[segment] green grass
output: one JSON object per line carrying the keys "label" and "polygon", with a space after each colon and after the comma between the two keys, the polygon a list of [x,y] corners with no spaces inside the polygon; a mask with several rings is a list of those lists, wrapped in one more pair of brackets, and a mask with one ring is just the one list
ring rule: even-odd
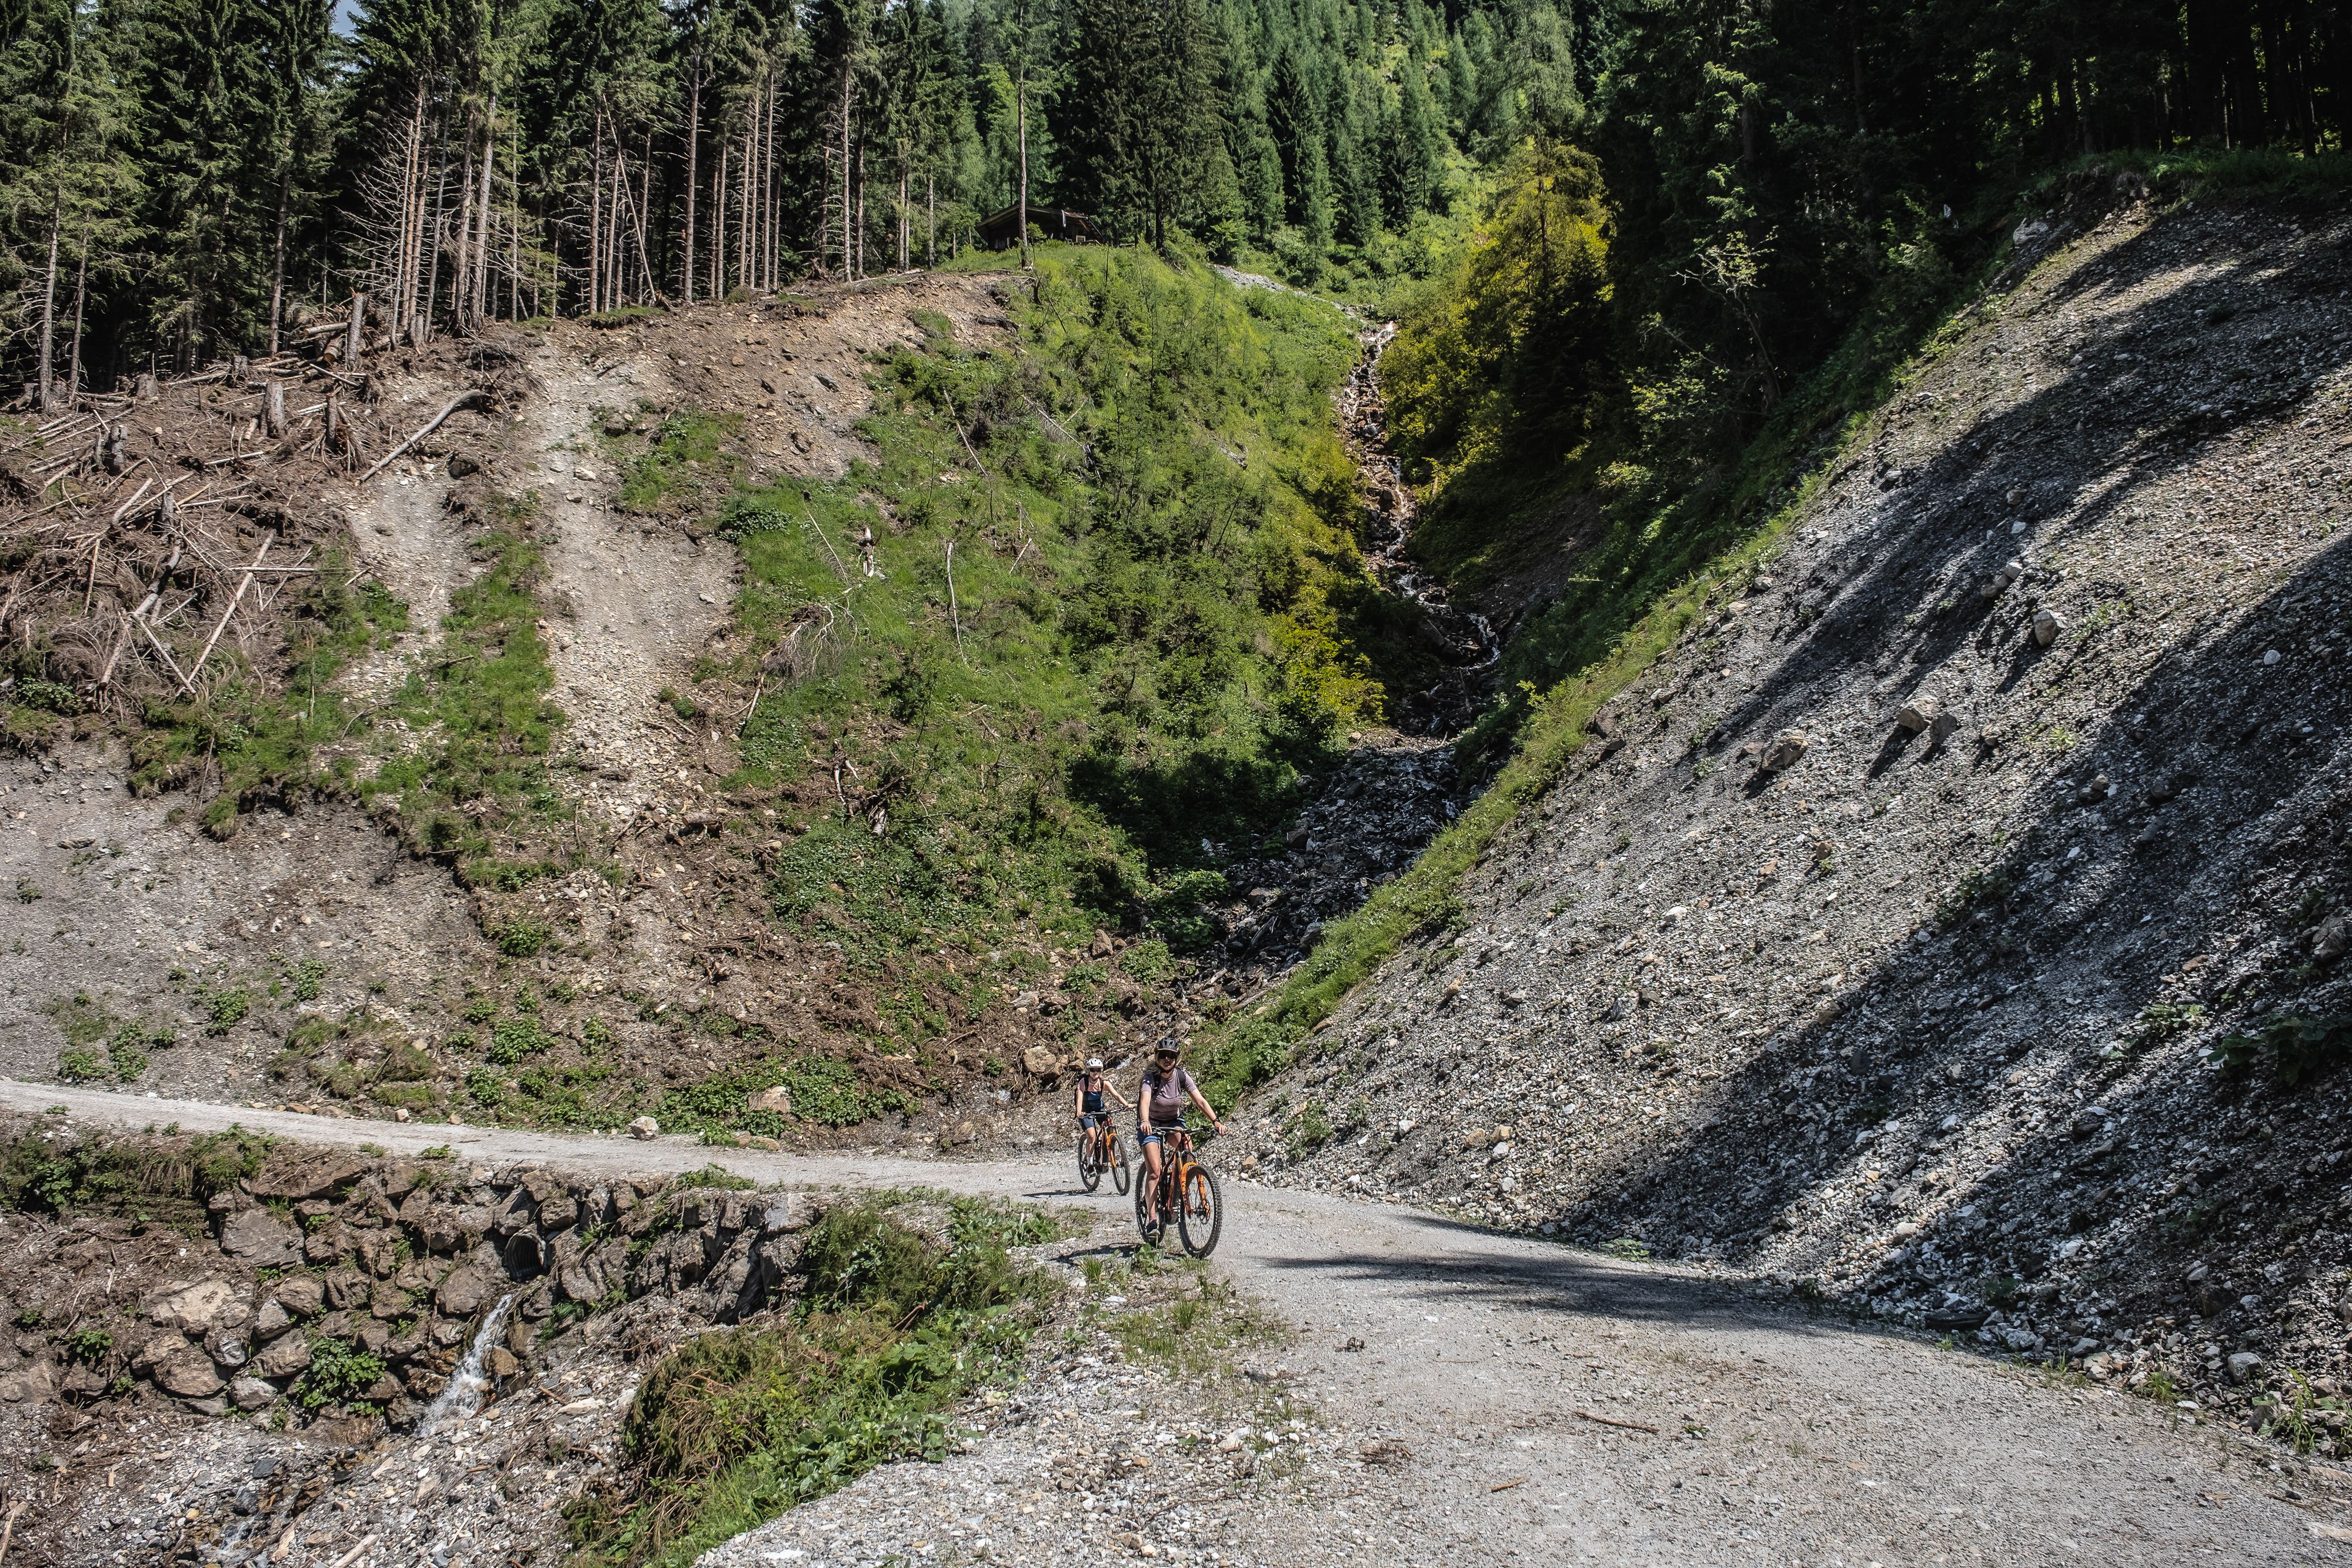
{"label": "green grass", "polygon": [[579,1500],[567,1512],[573,1543],[585,1564],[681,1568],[708,1549],[893,1458],[945,1457],[954,1406],[979,1383],[1010,1377],[1055,1290],[1052,1281],[1014,1263],[1005,1249],[1005,1209],[961,1202],[950,1209],[945,1243],[915,1226],[908,1195],[880,1195],[832,1207],[811,1233],[802,1256],[806,1289],[789,1319],[730,1327],[696,1338],[654,1368],[630,1408],[620,1433],[625,1471],[611,1489]]}
{"label": "green grass", "polygon": [[[537,632],[545,568],[541,548],[522,531],[530,519],[529,502],[509,502],[506,505],[512,531],[493,532],[475,544],[483,570],[453,594],[439,649],[410,679],[389,711],[423,742],[414,749],[390,758],[359,789],[363,798],[396,797],[399,831],[410,847],[452,862],[467,885],[514,886],[520,865],[544,875],[544,867],[516,853],[569,814],[549,777],[549,755],[564,717],[548,698],[553,678],[547,648]],[[492,934],[503,950],[543,946],[545,930],[516,928],[505,936]]]}
{"label": "green grass", "polygon": [[[142,796],[185,785],[208,766],[218,767],[222,789],[206,809],[203,825],[217,838],[232,837],[244,815],[263,803],[298,804],[308,794],[346,789],[352,776],[322,776],[313,761],[317,747],[340,739],[356,721],[332,684],[352,661],[407,628],[407,607],[372,580],[352,580],[352,563],[338,550],[328,550],[314,571],[290,580],[284,672],[275,677],[238,662],[233,653],[215,649],[214,659],[228,661],[231,674],[188,695],[150,699],[128,740],[131,786]],[[181,650],[184,664],[194,649]]]}
{"label": "green grass", "polygon": [[[814,811],[777,867],[777,916],[819,927],[870,958],[923,945],[924,927],[996,946],[1022,923],[1076,934],[1101,924],[1151,926],[1177,948],[1200,946],[1199,903],[1225,893],[1201,843],[1247,844],[1284,817],[1347,726],[1380,716],[1390,675],[1422,667],[1380,651],[1397,643],[1352,554],[1352,472],[1333,434],[1328,396],[1356,351],[1338,313],[1289,297],[1238,294],[1213,277],[1136,253],[1092,251],[1044,258],[1015,352],[962,348],[933,319],[925,348],[901,351],[873,372],[877,407],[861,429],[878,455],[836,484],[801,482],[739,493],[720,520],[745,560],[737,622],[764,659],[757,706],[741,724],[742,785],[819,787],[832,809]],[[866,576],[856,542],[870,528],[880,577]]]}
{"label": "green grass", "polygon": [[28,1134],[0,1142],[0,1209],[47,1214],[83,1208],[109,1214],[152,1213],[154,1217],[200,1222],[205,1201],[257,1172],[273,1142],[267,1136],[233,1129],[215,1134],[92,1138],[71,1144]]}

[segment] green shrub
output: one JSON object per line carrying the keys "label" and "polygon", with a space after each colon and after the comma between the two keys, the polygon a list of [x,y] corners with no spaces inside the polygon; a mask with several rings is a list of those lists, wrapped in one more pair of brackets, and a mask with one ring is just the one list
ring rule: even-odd
{"label": "green shrub", "polygon": [[373,1385],[386,1376],[387,1367],[380,1356],[359,1346],[352,1340],[328,1337],[311,1341],[311,1363],[297,1376],[287,1396],[304,1411],[315,1411],[331,1405],[341,1405],[358,1413],[372,1413],[374,1408],[362,1398]]}
{"label": "green shrub", "polygon": [[68,1082],[95,1082],[109,1076],[109,1063],[106,1057],[99,1051],[87,1049],[69,1049],[60,1055],[58,1069],[59,1078]]}
{"label": "green shrub", "polygon": [[2209,1058],[2226,1072],[2242,1073],[2264,1065],[2282,1084],[2291,1087],[2334,1070],[2352,1052],[2352,1016],[2310,1019],[2291,1015],[2275,1015],[2263,1022],[2252,1034],[2234,1030],[2209,1048]]}
{"label": "green shrub", "polygon": [[544,948],[552,936],[551,929],[546,924],[526,920],[516,920],[492,926],[488,932],[501,954],[509,957],[522,958],[535,956]]}
{"label": "green shrub", "polygon": [[225,1035],[249,1014],[251,1004],[249,989],[242,986],[199,986],[195,994],[197,1003],[205,1009],[208,1033],[216,1036]]}
{"label": "green shrub", "polygon": [[979,1380],[1011,1374],[1037,1317],[1024,1307],[1052,1291],[1051,1283],[1013,1269],[993,1235],[1031,1228],[1028,1220],[957,1215],[950,1228],[963,1237],[944,1249],[899,1223],[883,1197],[835,1205],[812,1232],[802,1258],[809,1286],[793,1318],[783,1326],[736,1326],[694,1338],[646,1377],[622,1426],[621,1443],[628,1471],[620,1488],[574,1503],[568,1515],[573,1542],[590,1564],[682,1568],[706,1550],[894,1458],[944,1458],[953,1406]]}

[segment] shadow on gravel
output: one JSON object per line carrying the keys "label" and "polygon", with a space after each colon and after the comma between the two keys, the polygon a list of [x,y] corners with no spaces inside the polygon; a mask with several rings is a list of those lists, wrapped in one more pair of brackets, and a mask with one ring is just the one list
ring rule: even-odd
{"label": "shadow on gravel", "polygon": [[[1951,447],[1912,484],[1947,502],[1911,512],[1887,503],[1801,644],[1717,731],[1718,747],[1800,721],[1844,671],[1900,653],[1881,718],[1922,689],[1968,641],[2047,695],[2041,730],[1993,736],[1909,788],[1940,789],[1942,810],[1964,818],[1971,771],[2025,767],[2041,774],[2032,825],[1950,896],[1936,922],[1803,1027],[1786,1031],[1710,1091],[1699,1124],[1621,1168],[1580,1170],[1580,1187],[1604,1196],[1555,1217],[1575,1235],[1638,1235],[1654,1248],[1753,1262],[1782,1230],[1901,1229],[1860,1293],[1939,1302],[1945,1328],[1971,1329],[1994,1307],[2037,1326],[2010,1346],[2062,1350],[2117,1306],[2198,1312],[2251,1333],[2268,1319],[2240,1295],[2289,1290],[2342,1262],[2339,1240],[2303,1218],[2336,1207],[2345,1175],[2326,1160],[2351,1096],[2343,1075],[2293,1092],[2273,1073],[2318,1020],[2352,1017],[2352,957],[2327,967],[2309,958],[2311,928],[2352,889],[2352,682],[2313,644],[2352,609],[2352,534],[2339,535],[2260,602],[2168,634],[2173,650],[2111,705],[2093,681],[2164,582],[2092,584],[2103,615],[2041,648],[2032,634],[2033,577],[1987,602],[1977,588],[2022,544],[2044,559],[2073,534],[2129,511],[2142,486],[2216,455],[2244,456],[2222,438],[2244,419],[2302,410],[2315,380],[2352,361],[2352,299],[2343,250],[2317,235],[2295,243],[2326,252],[2278,276],[2275,255],[2249,255],[2093,332],[2100,354],[2128,343],[2178,378],[2160,423],[2127,424],[2074,375]],[[2078,494],[2006,504],[2007,485],[2050,470],[2097,493],[2074,525],[2012,537],[2008,527]],[[2282,338],[2252,377],[2233,377],[2226,416],[2191,374],[2225,330],[2250,361],[2275,330]],[[2054,311],[2148,266],[2128,254],[2147,235],[2076,275]],[[2252,1071],[2225,1077],[2200,1065],[2223,1019],[2245,1032]],[[2000,1145],[1990,1173],[1956,1181],[1945,1168],[1972,1132]],[[2011,1074],[2029,1064],[2044,1087],[2019,1115]],[[1890,742],[1867,770],[1906,777],[1906,747]],[[2112,722],[2064,728],[2072,695]],[[2284,1267],[2266,1281],[2231,1267],[2254,1253]],[[2312,1367],[2342,1358],[2342,1343],[2308,1349]],[[2198,1283],[2185,1277],[2200,1252],[2214,1265]]]}
{"label": "shadow on gravel", "polygon": [[1433,1305],[1465,1301],[1607,1319],[1713,1328],[1748,1327],[1786,1333],[1885,1335],[1885,1325],[1814,1313],[1780,1302],[1759,1302],[1720,1282],[1679,1276],[1643,1265],[1423,1214],[1389,1210],[1394,1223],[1427,1233],[1428,1251],[1408,1251],[1408,1245],[1322,1258],[1272,1259],[1262,1265],[1276,1272],[1320,1275],[1343,1281],[1418,1288]]}
{"label": "shadow on gravel", "polygon": [[[1736,1263],[1751,1260],[1787,1216],[1832,1233],[1843,1210],[1884,1223],[1916,1211],[1916,1239],[1885,1261],[1865,1291],[1944,1282],[1983,1305],[2031,1301],[2036,1280],[2089,1248],[2083,1272],[2099,1291],[2216,1313],[2263,1283],[2217,1270],[2202,1290],[2183,1289],[2187,1262],[2201,1248],[2252,1245],[2297,1280],[2341,1260],[2326,1230],[2298,1237],[2289,1217],[2330,1207],[2344,1176],[2326,1162],[2347,1088],[2341,1077],[2296,1092],[2275,1081],[2283,1059],[2255,1049],[2249,1071],[2225,1078],[2198,1061],[2225,1017],[2254,1041],[2285,1040],[2294,1024],[2352,1014],[2352,963],[2313,965],[2305,945],[2322,911],[2311,889],[2352,887],[2352,680],[2318,681],[2263,659],[2313,604],[2352,604],[2352,538],[2347,536],[2210,642],[2189,636],[2116,706],[2124,720],[2081,741],[2044,779],[2039,819],[1943,908],[1940,937],[1915,938],[1843,997],[1834,1015],[1786,1035],[1715,1088],[1713,1114],[1637,1167],[1585,1178],[1611,1199],[1560,1217],[1580,1235],[1622,1230],[1670,1248],[1706,1241]],[[2022,1125],[1988,1124],[2009,1146],[1992,1170],[1964,1192],[1937,1178],[1949,1140],[1988,1116],[2010,1071],[2055,1052],[2064,1061],[2061,1095]],[[2133,1175],[2145,1144],[2195,1153],[2185,1191],[2154,1191]],[[2231,1108],[2260,1113],[2251,1143],[2214,1146],[2200,1118]],[[2118,1210],[2128,1217],[2095,1231],[2096,1216]]]}

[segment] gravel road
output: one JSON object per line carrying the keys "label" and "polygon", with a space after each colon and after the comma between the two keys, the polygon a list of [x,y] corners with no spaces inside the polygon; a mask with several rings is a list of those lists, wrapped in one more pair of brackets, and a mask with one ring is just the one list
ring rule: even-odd
{"label": "gravel road", "polygon": [[[1160,1546],[1176,1562],[1440,1562],[1465,1549],[1529,1562],[1922,1563],[2352,1563],[2352,1478],[2110,1390],[2050,1385],[2032,1372],[1744,1298],[1729,1281],[1490,1233],[1405,1207],[1233,1183],[1219,1270],[1297,1328],[1297,1396],[1329,1422],[1401,1440],[1412,1458],[1252,1521],[1215,1547]],[[641,1142],[439,1124],[351,1121],[0,1081],[0,1105],[117,1124],[249,1128],[313,1142],[373,1143],[399,1153],[443,1144],[484,1166],[539,1162],[575,1170],[643,1173],[695,1168],[713,1159],[761,1182],[821,1186],[919,1183],[990,1195],[1074,1198],[1075,1183],[1059,1160],[979,1163],[714,1150],[677,1138]],[[990,1561],[1054,1562],[1067,1542],[998,1533]]]}

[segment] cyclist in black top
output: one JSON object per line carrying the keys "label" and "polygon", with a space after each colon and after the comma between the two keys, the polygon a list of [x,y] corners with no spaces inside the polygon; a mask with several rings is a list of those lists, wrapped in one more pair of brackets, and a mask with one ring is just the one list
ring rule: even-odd
{"label": "cyclist in black top", "polygon": [[1131,1108],[1131,1103],[1112,1086],[1105,1074],[1103,1059],[1097,1057],[1087,1059],[1086,1073],[1078,1082],[1076,1091],[1076,1107],[1081,1128],[1090,1130],[1107,1121],[1106,1095],[1117,1100],[1122,1108]]}

